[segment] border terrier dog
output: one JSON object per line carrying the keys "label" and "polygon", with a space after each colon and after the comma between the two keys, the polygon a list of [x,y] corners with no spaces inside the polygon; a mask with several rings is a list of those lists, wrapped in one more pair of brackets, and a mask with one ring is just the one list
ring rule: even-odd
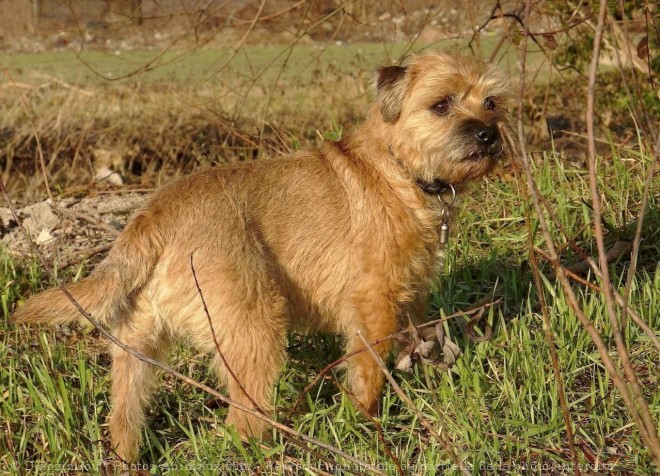
{"label": "border terrier dog", "polygon": [[[349,136],[280,158],[227,165],[192,174],[163,187],[131,219],[107,256],[88,277],[66,287],[78,302],[120,340],[152,359],[166,359],[169,345],[182,338],[201,351],[214,356],[218,376],[232,399],[251,407],[251,399],[265,412],[272,411],[273,389],[286,357],[286,339],[289,328],[343,334],[348,352],[362,348],[358,330],[370,343],[397,331],[410,314],[423,308],[429,283],[436,272],[443,207],[438,195],[450,186],[458,187],[487,173],[505,152],[499,129],[505,123],[510,95],[506,79],[492,67],[472,58],[433,53],[412,57],[406,66],[382,67],[375,80],[377,99],[365,120]],[[154,368],[113,345],[110,433],[116,452],[127,461],[137,458],[145,405],[155,388]],[[366,412],[376,411],[384,377],[369,353],[361,352],[348,360],[347,375],[355,405]],[[57,287],[34,296],[14,313],[16,322],[55,324],[78,319],[78,311]],[[262,420],[231,407],[226,420],[245,436],[265,437],[270,429]],[[220,349],[245,392],[221,363],[191,269],[191,255]],[[381,356],[389,351],[391,345],[386,341],[374,347]]]}

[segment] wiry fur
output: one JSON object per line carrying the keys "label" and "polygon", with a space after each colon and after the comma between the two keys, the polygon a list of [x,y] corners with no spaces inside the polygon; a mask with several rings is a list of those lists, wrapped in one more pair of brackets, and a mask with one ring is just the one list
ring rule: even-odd
{"label": "wiry fur", "polygon": [[[192,256],[220,347],[237,377],[262,410],[270,411],[273,387],[285,360],[285,338],[288,328],[343,333],[349,352],[361,347],[355,333],[361,331],[370,342],[396,331],[401,316],[420,308],[437,259],[440,208],[437,198],[423,194],[416,180],[442,180],[458,186],[487,172],[501,152],[500,141],[487,149],[474,143],[473,129],[504,122],[508,97],[506,83],[493,69],[474,60],[436,53],[413,58],[405,69],[380,71],[378,99],[364,123],[340,142],[324,142],[319,148],[301,151],[289,157],[225,166],[190,175],[165,186],[133,217],[107,257],[88,278],[68,286],[71,293],[92,316],[106,324],[121,341],[151,357],[165,359],[170,344],[180,338],[211,355],[216,349],[189,265]],[[117,453],[127,460],[136,458],[145,407],[154,388],[153,368],[113,346],[111,435]],[[348,377],[355,400],[365,411],[374,411],[384,378],[367,352],[348,360]],[[18,322],[63,322],[77,318],[76,309],[57,288],[35,296],[14,313]],[[264,435],[268,428],[259,420],[231,407],[227,421],[246,435]],[[227,387],[231,398],[248,405],[248,399],[219,363],[218,376]],[[450,94],[454,102],[448,115],[440,116],[431,110],[433,104]],[[484,109],[483,100],[492,96],[498,105],[492,112]],[[376,346],[380,355],[389,351],[388,342]]]}

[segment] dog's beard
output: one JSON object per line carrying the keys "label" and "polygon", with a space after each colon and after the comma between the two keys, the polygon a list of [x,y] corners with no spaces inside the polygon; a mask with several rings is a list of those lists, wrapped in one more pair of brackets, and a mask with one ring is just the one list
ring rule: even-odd
{"label": "dog's beard", "polygon": [[505,154],[504,146],[501,140],[486,149],[480,148],[478,147],[466,154],[462,161],[477,162],[485,160],[492,160],[497,162],[503,158]]}
{"label": "dog's beard", "polygon": [[476,179],[490,172],[497,162],[505,156],[505,149],[500,139],[488,147],[481,147],[471,143],[466,144],[464,140],[459,139],[449,143],[447,147],[440,147],[433,151],[427,159],[425,169],[420,171],[419,176],[430,183],[438,180],[457,185]]}

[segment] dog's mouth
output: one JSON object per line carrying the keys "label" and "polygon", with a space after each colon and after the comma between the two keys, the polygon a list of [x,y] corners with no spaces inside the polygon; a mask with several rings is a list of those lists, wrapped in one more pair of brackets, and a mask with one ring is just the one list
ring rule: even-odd
{"label": "dog's mouth", "polygon": [[463,161],[468,162],[480,162],[488,159],[497,161],[504,156],[504,150],[502,146],[498,144],[494,144],[494,145],[488,148],[488,150],[478,150],[474,151],[465,157],[464,156]]}

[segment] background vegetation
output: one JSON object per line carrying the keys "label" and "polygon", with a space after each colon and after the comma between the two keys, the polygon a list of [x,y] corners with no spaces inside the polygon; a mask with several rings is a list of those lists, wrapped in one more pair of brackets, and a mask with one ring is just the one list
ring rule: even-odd
{"label": "background vegetation", "polygon": [[[6,238],[18,227],[8,202],[22,206],[45,198],[82,200],[133,193],[145,193],[182,174],[226,162],[275,156],[340,135],[362,117],[370,100],[372,71],[381,64],[395,64],[411,54],[437,48],[478,56],[508,71],[519,97],[513,116],[517,153],[492,176],[463,197],[444,265],[432,294],[430,319],[446,318],[444,328],[463,352],[448,373],[431,366],[395,376],[412,405],[388,386],[381,400],[382,414],[372,421],[357,415],[348,398],[341,370],[335,367],[307,392],[303,390],[327,364],[341,357],[341,342],[330,336],[290,336],[290,359],[276,390],[277,419],[295,432],[275,432],[269,443],[243,442],[222,423],[227,410],[218,398],[168,373],[152,406],[141,459],[144,472],[177,474],[186,468],[203,474],[317,474],[348,472],[372,474],[594,474],[654,474],[660,470],[660,448],[657,425],[660,414],[660,308],[658,174],[660,100],[658,94],[658,8],[648,1],[571,2],[535,1],[402,2],[336,1],[198,1],[0,1],[0,64],[0,176],[8,194],[0,214],[0,428],[0,471],[14,474],[104,472],[120,464],[110,448],[105,424],[108,411],[107,341],[96,330],[85,328],[30,329],[7,322],[12,309],[33,292],[56,284],[46,270],[55,266],[57,279],[76,279],[88,272],[103,254],[65,266],[56,257],[45,267]],[[207,357],[181,346],[168,364],[175,370],[214,388]],[[475,335],[492,334],[489,339],[470,338],[469,316],[447,317],[486,304]],[[118,189],[95,177],[102,166],[121,174],[124,185]],[[446,438],[463,467],[455,467],[438,432]],[[303,441],[308,435],[331,446],[329,450]]]}

